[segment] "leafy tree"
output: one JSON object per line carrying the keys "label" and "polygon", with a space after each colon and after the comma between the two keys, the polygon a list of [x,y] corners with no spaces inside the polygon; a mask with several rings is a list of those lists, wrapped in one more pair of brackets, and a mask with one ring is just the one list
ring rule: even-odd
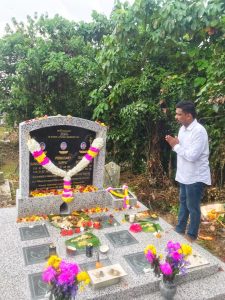
{"label": "leafy tree", "polygon": [[[1,75],[0,85],[3,95],[1,103],[2,110],[6,111],[12,121],[19,121],[46,114],[51,115],[61,114],[65,115],[70,114],[85,118],[91,118],[92,112],[92,108],[87,105],[88,94],[97,86],[98,80],[98,66],[95,59],[97,49],[96,45],[100,46],[102,37],[110,29],[106,19],[102,16],[94,13],[93,17],[97,20],[89,24],[70,22],[57,15],[52,20],[43,15],[39,18],[35,15],[34,19],[28,16],[26,25],[13,19],[13,28],[7,27],[7,33],[0,41],[0,57]],[[105,22],[100,26],[100,20]]]}

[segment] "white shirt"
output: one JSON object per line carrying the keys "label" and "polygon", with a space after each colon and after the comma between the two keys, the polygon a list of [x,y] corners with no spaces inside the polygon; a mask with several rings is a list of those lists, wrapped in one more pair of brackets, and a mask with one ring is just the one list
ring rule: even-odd
{"label": "white shirt", "polygon": [[179,144],[175,145],[173,149],[177,154],[177,169],[176,176],[175,180],[183,184],[190,184],[198,182],[202,182],[208,185],[212,184],[211,183],[211,179],[208,159],[209,155],[208,135],[204,127],[195,119],[188,127],[182,126],[179,131],[178,137],[179,141]]}

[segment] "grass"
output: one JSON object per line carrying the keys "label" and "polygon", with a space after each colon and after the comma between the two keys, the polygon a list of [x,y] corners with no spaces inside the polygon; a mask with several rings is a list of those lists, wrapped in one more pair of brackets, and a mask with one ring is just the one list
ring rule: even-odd
{"label": "grass", "polygon": [[5,132],[10,132],[11,130],[11,129],[1,125],[0,128],[0,139],[1,141],[4,137],[5,136]]}
{"label": "grass", "polygon": [[4,173],[4,178],[18,180],[19,172],[18,165],[18,161],[16,161],[12,159],[8,159],[7,161],[8,162],[1,165],[0,166],[0,171]]}

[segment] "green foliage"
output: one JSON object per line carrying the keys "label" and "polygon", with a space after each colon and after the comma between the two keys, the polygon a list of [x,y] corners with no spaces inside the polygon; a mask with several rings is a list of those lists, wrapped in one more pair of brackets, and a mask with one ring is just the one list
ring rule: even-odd
{"label": "green foliage", "polygon": [[0,79],[0,109],[7,112],[12,121],[18,121],[45,114],[70,114],[85,118],[99,119],[109,125],[108,138],[108,158],[131,166],[133,170],[144,172],[144,165],[149,175],[156,178],[156,182],[161,182],[165,175],[171,177],[174,172],[174,157],[164,140],[165,133],[177,134],[178,127],[174,120],[174,112],[176,103],[181,100],[191,100],[196,102],[199,118],[207,128],[210,137],[211,161],[214,182],[222,185],[224,181],[224,149],[225,57],[225,4],[223,0],[211,0],[207,1],[197,0],[136,0],[132,6],[117,1],[109,19],[93,11],[93,21],[89,23],[74,23],[57,16],[50,20],[47,16],[29,18],[26,25],[13,20],[13,29],[7,25],[7,33],[0,41],[0,67],[2,75]]}
{"label": "green foliage", "polygon": [[[95,21],[87,26],[68,21],[57,15],[52,19],[42,15],[40,18],[34,18],[28,17],[27,24],[19,23],[14,19],[13,22],[13,29],[7,26],[7,33],[0,41],[0,67],[4,75],[0,80],[0,89],[2,96],[1,98],[0,109],[8,113],[12,122],[15,121],[19,122],[23,120],[46,114],[51,115],[61,114],[64,115],[70,114],[85,118],[91,118],[92,112],[92,108],[87,105],[89,94],[96,86],[98,80],[96,76],[98,72],[98,68],[95,58],[97,50],[93,45],[93,43],[101,44],[101,39],[108,29],[107,19],[95,13]],[[98,28],[99,24],[103,19],[105,23]],[[92,44],[89,37],[94,36]]]}

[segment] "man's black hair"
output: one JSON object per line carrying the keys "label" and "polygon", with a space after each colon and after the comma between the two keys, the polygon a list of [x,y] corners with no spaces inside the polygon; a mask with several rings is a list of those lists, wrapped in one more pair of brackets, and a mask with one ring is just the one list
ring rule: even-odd
{"label": "man's black hair", "polygon": [[178,108],[183,109],[181,110],[185,113],[190,113],[195,120],[196,116],[196,112],[194,103],[190,101],[181,101],[176,104],[176,108]]}

